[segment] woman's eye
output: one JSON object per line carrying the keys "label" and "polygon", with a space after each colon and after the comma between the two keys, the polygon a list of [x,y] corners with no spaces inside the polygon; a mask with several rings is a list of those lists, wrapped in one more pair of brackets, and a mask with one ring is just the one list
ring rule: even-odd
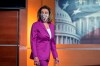
{"label": "woman's eye", "polygon": [[45,12],[45,14],[48,14],[48,12]]}

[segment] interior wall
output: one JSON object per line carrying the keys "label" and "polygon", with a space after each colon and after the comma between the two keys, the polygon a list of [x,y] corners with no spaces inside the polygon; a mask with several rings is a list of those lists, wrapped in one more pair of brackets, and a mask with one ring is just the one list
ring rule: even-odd
{"label": "interior wall", "polygon": [[[49,65],[50,66],[87,66],[92,65],[90,66],[95,65],[93,66],[98,65],[100,64],[99,61],[100,61],[99,58],[100,60],[99,54],[100,56],[100,51],[97,49],[100,48],[100,45],[90,45],[92,44],[86,45],[88,44],[80,45],[74,45],[76,44],[72,45],[63,45],[57,44],[57,51],[59,56],[60,64],[55,65],[54,60],[52,57],[52,54],[50,58],[51,59]],[[28,18],[27,22],[28,20],[27,25],[27,49],[28,47],[27,52],[27,66],[34,66],[34,63],[32,59],[31,61],[30,57],[29,59],[31,50],[30,47],[30,30],[33,23],[37,21],[37,12],[39,8],[43,5],[47,5],[52,9],[53,17],[53,23],[55,23],[54,20],[55,22],[54,18],[55,12],[55,3],[54,1],[56,0],[28,0],[28,5],[27,9],[28,13],[27,11],[28,16],[26,17]]]}
{"label": "interior wall", "polygon": [[[27,54],[27,66],[34,66],[33,60],[32,60],[28,57],[30,57],[31,48],[30,50],[30,32],[32,24],[37,21],[37,12],[40,7],[44,5],[45,5],[49,6],[52,10],[53,17],[52,15],[53,19],[53,24],[54,22],[54,0],[28,0],[28,9],[27,7],[28,11],[28,15],[27,19],[28,17],[27,28],[27,49],[28,47]],[[52,60],[51,61],[50,65],[53,66],[52,63],[53,62],[54,63]]]}
{"label": "interior wall", "polygon": [[20,66],[27,66],[27,9],[20,9],[19,14],[19,63],[18,61],[19,65]]}
{"label": "interior wall", "polygon": [[27,25],[27,66],[34,66],[33,60],[30,59],[30,51],[31,53],[30,46],[30,33],[31,27],[34,22],[36,22],[37,18],[37,12],[38,10],[41,6],[41,0],[28,0],[28,4],[27,13],[27,18],[28,18],[27,22],[28,20]]}

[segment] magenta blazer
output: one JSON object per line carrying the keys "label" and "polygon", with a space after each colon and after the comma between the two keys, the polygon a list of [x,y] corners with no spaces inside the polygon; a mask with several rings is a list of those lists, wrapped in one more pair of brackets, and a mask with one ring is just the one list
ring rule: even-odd
{"label": "magenta blazer", "polygon": [[51,22],[49,25],[51,32],[52,36],[51,40],[50,37],[44,25],[41,21],[36,21],[38,22],[33,23],[31,30],[30,43],[31,41],[31,51],[32,49],[30,57],[32,59],[34,59],[34,57],[38,57],[40,59],[38,60],[43,60],[50,59],[50,50],[52,52],[53,58],[57,58],[58,56],[56,49],[55,36],[54,31],[55,33],[54,28],[54,26]]}

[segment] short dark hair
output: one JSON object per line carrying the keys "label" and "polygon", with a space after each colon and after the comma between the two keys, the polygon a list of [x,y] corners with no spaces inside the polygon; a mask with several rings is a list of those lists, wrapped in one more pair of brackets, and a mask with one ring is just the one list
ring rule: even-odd
{"label": "short dark hair", "polygon": [[41,7],[38,11],[37,15],[38,21],[41,20],[42,22],[41,15],[41,11],[42,9],[46,9],[50,12],[49,13],[48,23],[51,23],[52,19],[51,18],[51,9],[47,6],[45,5]]}

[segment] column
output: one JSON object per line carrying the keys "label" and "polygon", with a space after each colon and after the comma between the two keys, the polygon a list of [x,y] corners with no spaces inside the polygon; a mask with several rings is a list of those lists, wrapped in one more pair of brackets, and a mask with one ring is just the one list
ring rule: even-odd
{"label": "column", "polygon": [[69,39],[69,44],[72,44],[72,41],[70,36]]}
{"label": "column", "polygon": [[63,44],[63,36],[61,36],[61,44]]}
{"label": "column", "polygon": [[77,39],[77,44],[79,44],[79,41]]}
{"label": "column", "polygon": [[73,37],[73,44],[75,44],[75,39]]}
{"label": "column", "polygon": [[63,36],[61,34],[60,39],[60,44],[63,44]]}
{"label": "column", "polygon": [[66,36],[63,36],[63,43],[66,44]]}
{"label": "column", "polygon": [[[90,31],[90,24],[92,23],[88,23],[91,21],[89,21],[89,17],[87,17],[87,33],[91,32]],[[89,36],[91,35],[87,35],[87,39]]]}
{"label": "column", "polygon": [[75,40],[75,44],[77,44],[76,38]]}
{"label": "column", "polygon": [[64,43],[68,44],[67,40],[68,41],[67,36],[66,35],[66,42]]}
{"label": "column", "polygon": [[58,34],[56,37],[56,43],[59,44],[58,40],[59,41],[58,39]]}
{"label": "column", "polygon": [[97,31],[96,30],[98,27],[98,23],[96,19],[96,17],[94,17],[94,35],[97,35]]}
{"label": "column", "polygon": [[71,44],[69,42],[69,37],[67,37],[68,39],[67,40],[67,44]]}

